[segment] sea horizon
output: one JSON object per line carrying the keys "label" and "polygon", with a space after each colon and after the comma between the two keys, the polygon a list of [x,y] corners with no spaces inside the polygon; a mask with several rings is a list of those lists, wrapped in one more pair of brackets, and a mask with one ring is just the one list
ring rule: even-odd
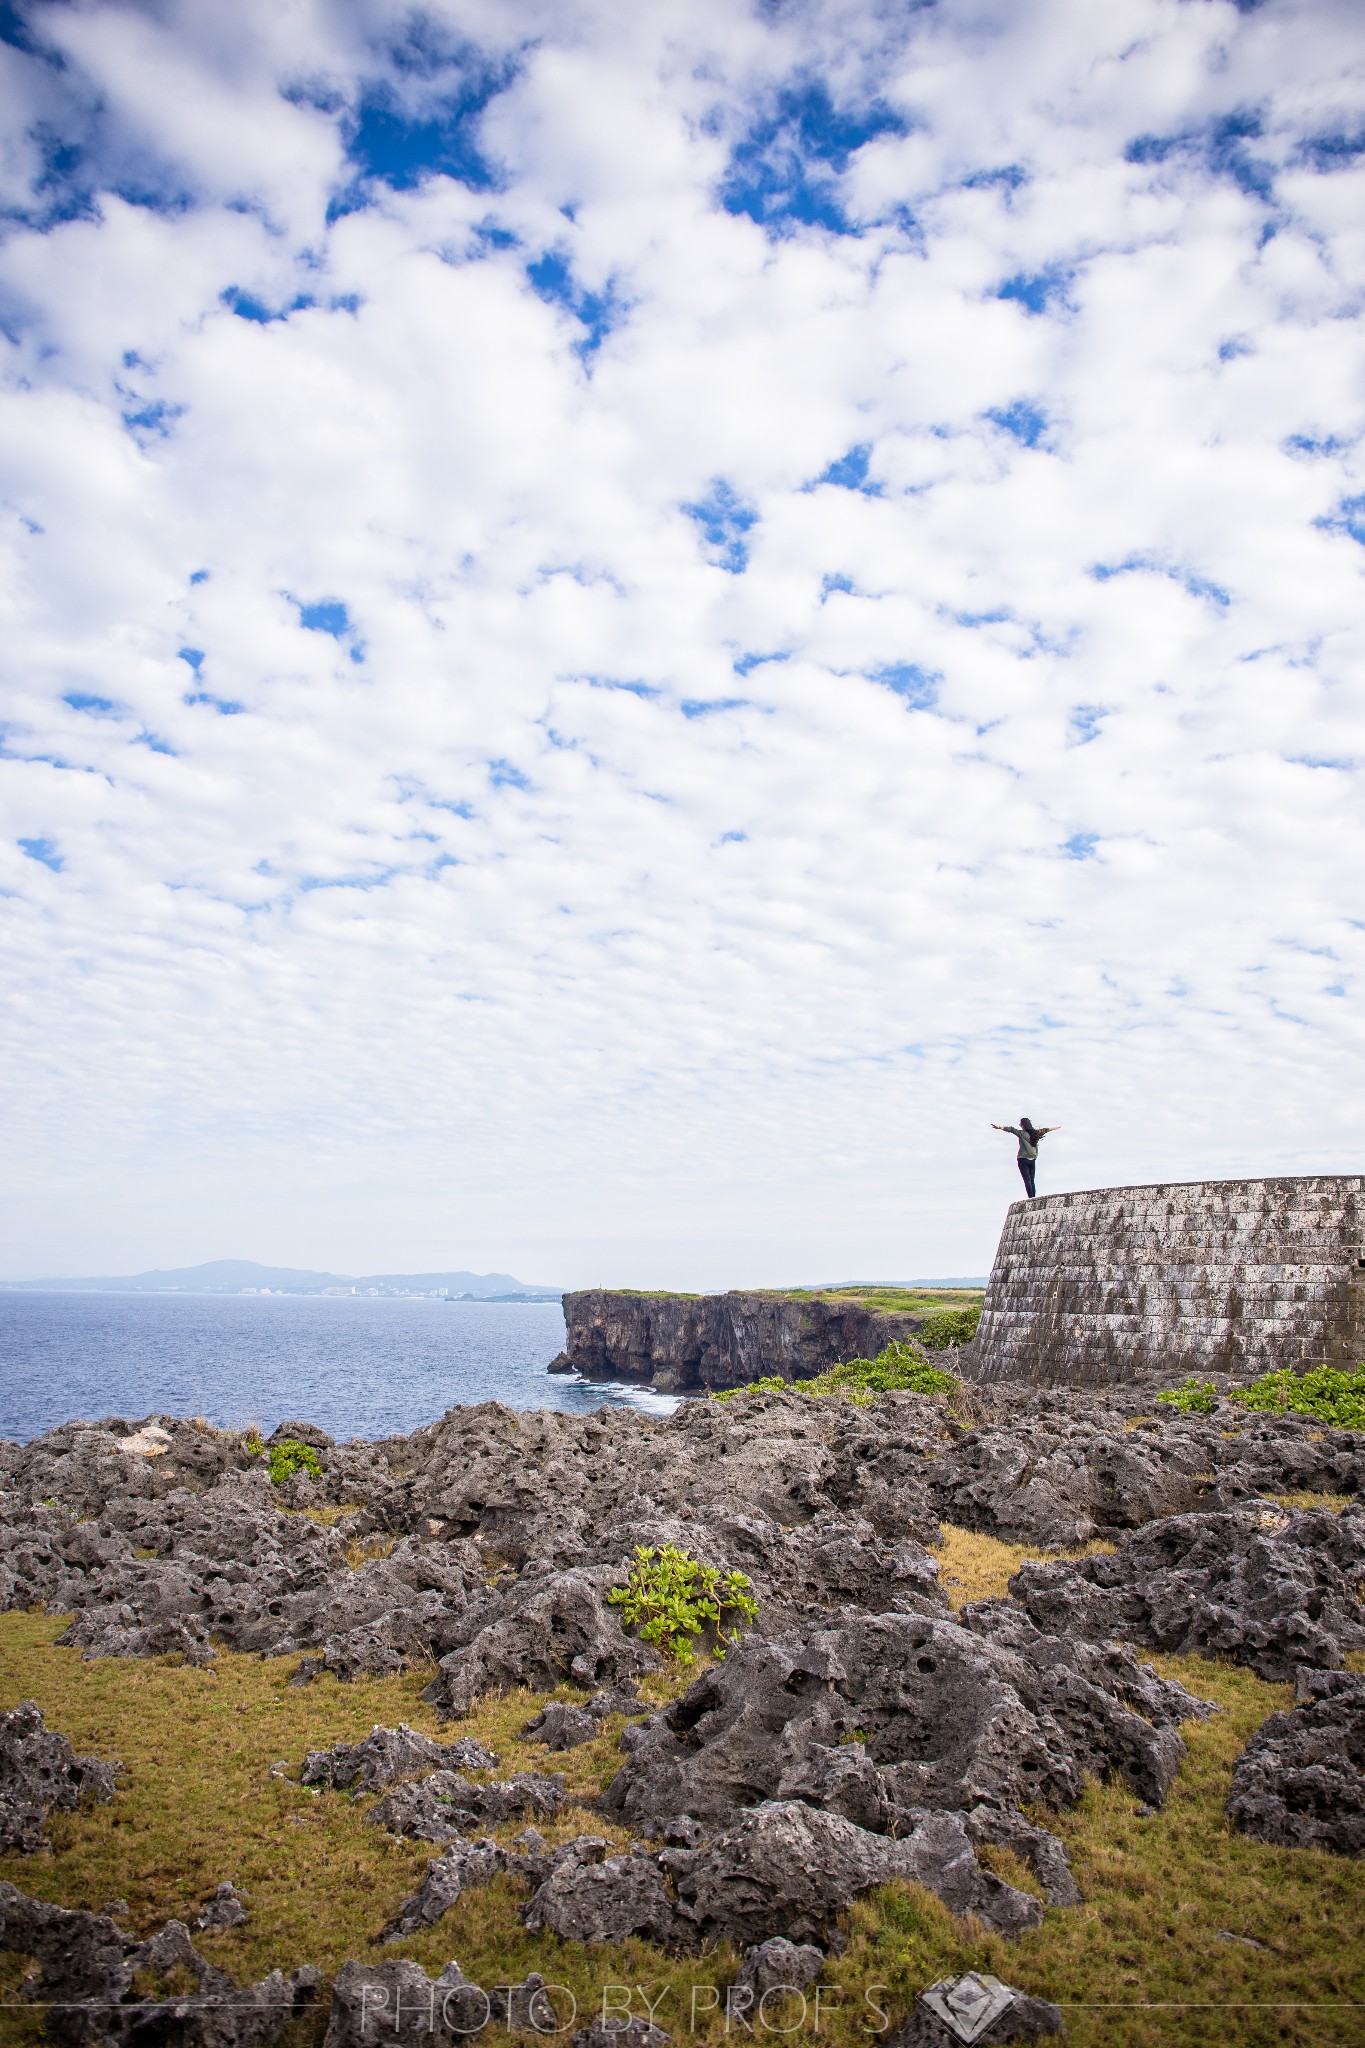
{"label": "sea horizon", "polygon": [[67,1422],[198,1415],[219,1428],[271,1430],[287,1419],[308,1421],[339,1440],[405,1434],[457,1406],[498,1399],[512,1408],[588,1412],[603,1405],[625,1405],[662,1415],[673,1411],[677,1400],[643,1389],[548,1374],[546,1368],[564,1344],[564,1321],[558,1300],[452,1300],[422,1296],[160,1293],[41,1290],[0,1288],[0,1439],[24,1443]]}

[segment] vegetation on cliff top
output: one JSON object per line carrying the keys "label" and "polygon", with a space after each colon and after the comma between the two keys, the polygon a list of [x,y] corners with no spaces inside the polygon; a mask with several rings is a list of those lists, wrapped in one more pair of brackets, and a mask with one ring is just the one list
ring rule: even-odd
{"label": "vegetation on cliff top", "polygon": [[[978,1312],[985,1296],[983,1288],[939,1289],[869,1285],[822,1288],[746,1288],[727,1290],[731,1293],[762,1298],[802,1301],[828,1300],[851,1301],[877,1313],[921,1314],[938,1309],[968,1313]],[[632,1299],[696,1301],[715,1297],[684,1291],[615,1287],[598,1291]]]}
{"label": "vegetation on cliff top", "polygon": [[933,1289],[852,1286],[816,1291],[830,1298],[843,1298],[855,1300],[865,1307],[879,1313],[903,1313],[920,1314],[937,1309],[978,1313],[984,1300],[984,1289]]}

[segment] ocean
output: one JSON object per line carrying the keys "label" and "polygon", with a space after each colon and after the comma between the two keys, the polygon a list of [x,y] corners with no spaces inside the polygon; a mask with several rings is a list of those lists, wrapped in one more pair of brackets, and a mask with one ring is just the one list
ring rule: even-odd
{"label": "ocean", "polygon": [[219,1426],[270,1431],[283,1419],[309,1420],[339,1439],[406,1433],[454,1406],[497,1399],[517,1409],[546,1408],[580,1413],[614,1402],[658,1414],[671,1413],[678,1401],[647,1390],[547,1375],[546,1366],[564,1345],[564,1320],[558,1303],[486,1303],[394,1298],[34,1292],[0,1291],[0,1437],[25,1442],[64,1421],[110,1417],[201,1416]]}

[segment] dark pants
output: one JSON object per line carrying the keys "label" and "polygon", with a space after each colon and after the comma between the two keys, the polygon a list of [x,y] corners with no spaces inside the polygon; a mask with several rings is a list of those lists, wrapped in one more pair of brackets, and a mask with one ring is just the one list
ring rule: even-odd
{"label": "dark pants", "polygon": [[1019,1157],[1017,1163],[1029,1199],[1034,1199],[1036,1195],[1035,1178],[1036,1160]]}

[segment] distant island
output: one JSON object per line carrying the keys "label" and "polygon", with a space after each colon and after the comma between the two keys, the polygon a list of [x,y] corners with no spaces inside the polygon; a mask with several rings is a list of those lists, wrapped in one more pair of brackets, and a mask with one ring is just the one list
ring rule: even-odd
{"label": "distant island", "polygon": [[218,1260],[187,1268],[144,1272],[133,1276],[48,1278],[26,1281],[0,1281],[0,1290],[27,1291],[306,1295],[445,1298],[450,1300],[505,1301],[559,1301],[561,1289],[527,1284],[508,1274],[465,1271],[354,1276],[269,1266],[246,1260]]}

